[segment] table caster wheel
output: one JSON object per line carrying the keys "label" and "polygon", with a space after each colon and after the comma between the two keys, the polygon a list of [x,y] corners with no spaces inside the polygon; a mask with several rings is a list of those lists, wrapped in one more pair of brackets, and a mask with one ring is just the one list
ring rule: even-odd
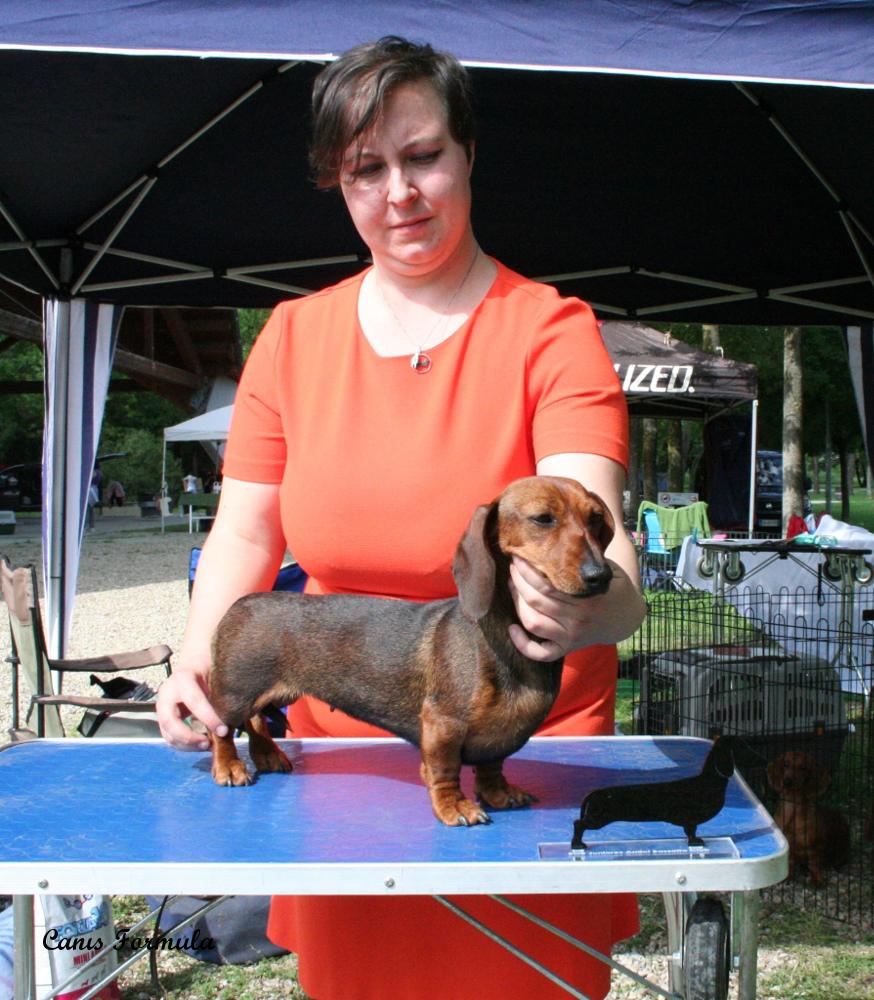
{"label": "table caster wheel", "polygon": [[823,564],[822,570],[825,577],[832,582],[840,582],[842,578],[840,567],[838,563],[827,555]]}
{"label": "table caster wheel", "polygon": [[722,904],[718,900],[703,898],[696,901],[686,923],[683,969],[685,987],[684,1000],[726,1000],[728,993],[729,967],[729,935],[728,924]]}
{"label": "table caster wheel", "polygon": [[709,578],[713,576],[714,570],[714,559],[708,554],[706,553],[699,557],[696,566],[696,571],[702,578]]}
{"label": "table caster wheel", "polygon": [[854,578],[856,583],[862,586],[868,585],[874,577],[874,566],[866,560],[860,560],[854,564]]}
{"label": "table caster wheel", "polygon": [[745,567],[742,561],[738,560],[735,566],[730,560],[723,571],[724,579],[729,582],[735,583],[740,581],[745,576]]}

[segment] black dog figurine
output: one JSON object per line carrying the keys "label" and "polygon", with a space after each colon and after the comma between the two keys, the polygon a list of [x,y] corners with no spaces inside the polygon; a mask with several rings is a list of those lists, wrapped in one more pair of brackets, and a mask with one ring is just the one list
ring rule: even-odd
{"label": "black dog figurine", "polygon": [[727,784],[734,771],[734,755],[731,736],[716,738],[699,775],[678,780],[601,788],[588,794],[581,805],[580,819],[574,821],[573,849],[584,849],[583,834],[586,829],[600,829],[613,822],[665,822],[683,827],[690,846],[703,846],[703,841],[697,835],[697,827],[717,815],[724,806]]}

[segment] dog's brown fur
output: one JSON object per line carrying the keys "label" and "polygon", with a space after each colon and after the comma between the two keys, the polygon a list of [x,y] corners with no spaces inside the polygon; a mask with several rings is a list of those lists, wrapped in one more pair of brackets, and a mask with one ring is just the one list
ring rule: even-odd
{"label": "dog's brown fur", "polygon": [[767,773],[769,785],[778,793],[780,800],[773,818],[788,840],[790,855],[790,868],[793,872],[805,865],[810,873],[812,885],[818,886],[822,883],[824,869],[841,867],[849,859],[850,841],[849,825],[843,814],[836,809],[820,805],[817,800],[825,793],[830,782],[829,770],[808,754],[800,751],[788,751],[768,764]]}
{"label": "dog's brown fur", "polygon": [[[421,774],[437,817],[449,826],[489,822],[488,814],[460,790],[461,764],[474,764],[476,796],[487,806],[498,809],[528,805],[533,796],[508,783],[502,773],[503,759],[520,748],[547,716],[559,691],[562,661],[540,664],[520,655],[508,636],[508,624],[518,621],[508,586],[511,556],[519,555],[541,571],[558,591],[580,597],[603,593],[613,575],[603,553],[614,533],[613,517],[601,499],[571,479],[533,476],[513,482],[493,503],[477,508],[454,556],[453,571],[459,597],[422,604],[358,596],[308,596],[272,592],[249,595],[237,601],[222,619],[214,636],[210,696],[217,713],[230,728],[246,726],[254,766],[263,771],[291,771],[291,763],[253,718],[264,706],[290,704],[303,694],[312,695],[358,719],[381,727],[421,747]],[[221,785],[244,785],[251,780],[230,736],[213,738],[213,777]]]}

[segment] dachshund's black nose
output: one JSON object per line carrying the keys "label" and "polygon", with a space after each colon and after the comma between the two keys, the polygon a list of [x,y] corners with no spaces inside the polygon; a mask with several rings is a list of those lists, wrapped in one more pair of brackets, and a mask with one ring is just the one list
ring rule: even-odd
{"label": "dachshund's black nose", "polygon": [[606,563],[598,563],[588,560],[581,565],[580,572],[581,581],[585,584],[586,593],[590,595],[597,595],[606,591],[613,576],[612,568]]}

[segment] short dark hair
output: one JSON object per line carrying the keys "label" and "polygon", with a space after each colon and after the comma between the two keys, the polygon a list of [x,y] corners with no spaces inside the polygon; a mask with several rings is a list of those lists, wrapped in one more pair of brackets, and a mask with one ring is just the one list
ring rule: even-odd
{"label": "short dark hair", "polygon": [[310,148],[310,163],[316,184],[324,189],[338,186],[343,156],[347,148],[369,128],[382,112],[391,93],[400,84],[424,79],[432,84],[445,105],[450,132],[454,140],[465,146],[470,158],[475,131],[468,73],[454,56],[434,50],[429,44],[416,44],[396,36],[387,36],[376,41],[353,47],[323,69],[315,80],[312,96],[312,134]]}

